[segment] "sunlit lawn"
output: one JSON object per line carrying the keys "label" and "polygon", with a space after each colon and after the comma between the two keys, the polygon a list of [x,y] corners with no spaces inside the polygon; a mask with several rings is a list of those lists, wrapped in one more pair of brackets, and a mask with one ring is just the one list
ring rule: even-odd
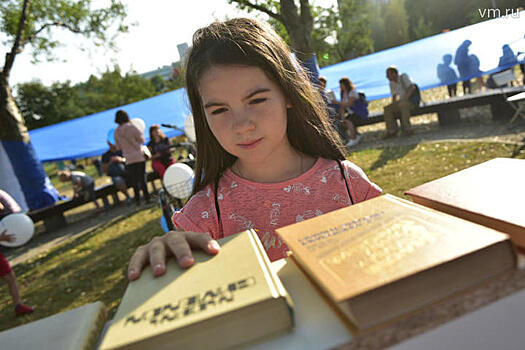
{"label": "sunlit lawn", "polygon": [[[5,283],[0,288],[0,330],[9,328],[35,320],[97,300],[102,300],[108,307],[111,318],[114,314],[127,285],[125,273],[127,263],[135,248],[160,233],[159,219],[160,215],[160,208],[154,207],[137,212],[125,219],[101,227],[77,239],[15,267],[23,297],[28,303],[37,307],[34,314],[20,318],[13,317],[13,308]],[[353,153],[348,157],[362,168],[372,180],[382,187],[384,191],[399,196],[403,196],[403,191],[420,184],[496,157],[504,157],[525,158],[525,150],[518,146],[498,143],[428,143],[417,145],[365,150]]]}

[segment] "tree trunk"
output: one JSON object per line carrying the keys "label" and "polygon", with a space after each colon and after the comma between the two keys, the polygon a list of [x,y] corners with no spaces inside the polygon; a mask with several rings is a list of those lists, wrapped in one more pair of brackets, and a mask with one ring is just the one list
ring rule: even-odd
{"label": "tree trunk", "polygon": [[283,19],[283,23],[290,37],[292,47],[299,61],[306,61],[310,59],[314,53],[312,42],[313,19],[310,10],[309,5],[307,0],[301,0],[301,6],[300,10],[296,7],[294,0],[281,0],[281,14]]}
{"label": "tree trunk", "polygon": [[30,209],[36,209],[51,205],[59,200],[59,194],[53,186],[43,169],[42,165],[38,159],[29,138],[29,135],[21,114],[13,98],[8,82],[8,77],[4,74],[0,72],[0,139],[22,189],[27,204]]}
{"label": "tree trunk", "polygon": [[310,79],[315,84],[318,82],[319,68],[312,44],[312,39],[313,21],[308,0],[300,0],[300,11],[295,4],[294,0],[281,0],[281,10],[282,22],[286,29],[290,37],[292,48],[297,58],[306,69]]}

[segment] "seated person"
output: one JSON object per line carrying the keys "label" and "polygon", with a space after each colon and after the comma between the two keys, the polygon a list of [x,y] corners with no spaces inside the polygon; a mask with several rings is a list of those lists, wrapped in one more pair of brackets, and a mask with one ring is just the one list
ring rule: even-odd
{"label": "seated person", "polygon": [[339,116],[345,125],[349,135],[349,138],[346,144],[347,147],[353,146],[359,142],[362,136],[357,131],[355,125],[358,119],[363,119],[368,117],[368,109],[367,104],[357,92],[353,83],[346,77],[344,77],[339,80],[340,86],[341,100],[339,110]]}
{"label": "seated person", "polygon": [[125,195],[127,204],[131,203],[131,199],[127,191],[126,176],[126,168],[125,166],[126,160],[123,156],[121,150],[117,150],[116,146],[109,142],[108,143],[109,149],[102,155],[101,160],[101,168],[102,172],[110,176],[115,187]]}
{"label": "seated person", "polygon": [[396,67],[392,66],[386,70],[387,79],[390,81],[390,87],[392,98],[392,103],[384,107],[384,118],[387,130],[384,138],[394,137],[398,131],[398,125],[395,119],[394,113],[399,112],[401,113],[401,128],[403,137],[413,134],[413,130],[411,129],[410,116],[412,110],[419,106],[421,99],[419,89],[416,84],[414,84],[408,74],[404,73],[400,76]]}
{"label": "seated person", "polygon": [[[29,306],[22,304],[19,290],[15,274],[6,258],[0,252],[0,277],[6,281],[10,293],[13,301],[15,314],[20,315],[29,314],[33,312],[33,308]],[[10,214],[21,212],[21,208],[18,204],[7,192],[0,190],[0,219]],[[10,242],[14,240],[14,234],[7,234],[7,230],[0,230],[0,241]]]}
{"label": "seated person", "polygon": [[65,170],[60,172],[59,173],[59,178],[61,182],[71,181],[73,186],[74,194],[74,199],[79,197],[87,201],[92,200],[96,207],[97,211],[102,210],[96,199],[95,189],[94,188],[95,184],[93,178],[86,174],[82,172],[78,171],[73,171]]}
{"label": "seated person", "polygon": [[171,155],[171,145],[168,138],[164,134],[160,128],[159,124],[155,124],[150,127],[149,131],[150,135],[150,140],[147,146],[151,153],[152,166],[153,170],[157,172],[162,180],[167,168],[171,165],[175,163]]}
{"label": "seated person", "polygon": [[338,112],[339,107],[339,103],[337,100],[333,91],[329,89],[326,89],[327,81],[325,76],[319,76],[318,81],[318,90],[326,105],[329,119],[333,126],[339,134],[342,140],[345,141],[345,131],[341,124]]}

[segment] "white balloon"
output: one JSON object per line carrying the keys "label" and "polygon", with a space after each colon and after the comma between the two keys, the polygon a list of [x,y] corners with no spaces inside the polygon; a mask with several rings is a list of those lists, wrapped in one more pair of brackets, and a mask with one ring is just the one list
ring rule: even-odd
{"label": "white balloon", "polygon": [[193,171],[189,166],[183,163],[175,163],[167,168],[166,172],[164,174],[163,182],[164,186],[170,195],[174,197],[182,199],[188,197],[191,193],[193,184],[193,180],[194,176]]}
{"label": "white balloon", "polygon": [[132,123],[143,133],[145,129],[145,122],[140,118],[133,118],[132,120],[131,118],[131,123]]}
{"label": "white balloon", "polygon": [[34,233],[34,224],[31,218],[25,214],[21,213],[17,213],[13,214],[10,214],[6,216],[1,220],[0,225],[0,233],[7,229],[6,234],[11,234],[15,235],[15,240],[11,242],[2,241],[0,244],[9,247],[18,247],[23,245],[29,241],[32,237]]}
{"label": "white balloon", "polygon": [[194,124],[194,120],[192,114],[188,115],[185,121],[184,127],[186,136],[191,142],[195,142],[196,141],[196,137]]}

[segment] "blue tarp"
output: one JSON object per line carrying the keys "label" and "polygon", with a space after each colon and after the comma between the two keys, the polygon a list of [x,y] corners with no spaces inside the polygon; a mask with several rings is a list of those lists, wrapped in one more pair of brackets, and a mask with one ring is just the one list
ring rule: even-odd
{"label": "blue tarp", "polygon": [[[390,65],[395,65],[401,73],[408,73],[411,78],[423,90],[445,85],[468,78],[500,71],[517,63],[509,60],[503,60],[503,65],[499,67],[504,45],[508,45],[515,55],[519,52],[525,52],[525,11],[515,12],[514,16],[504,17],[483,22],[426,38],[400,46],[323,68],[320,73],[327,77],[327,87],[339,93],[339,79],[344,76],[350,78],[359,91],[363,91],[369,100],[384,98],[390,96],[389,86],[385,71]],[[468,55],[470,59],[479,60],[479,70],[474,69],[463,73],[467,75],[462,78],[454,61],[456,53],[459,49],[459,66],[463,60],[460,54],[465,53],[464,47],[458,49],[468,39],[471,43],[468,48]],[[459,78],[440,81],[437,72],[439,64],[443,63],[443,56],[448,54],[452,55],[452,62],[450,66]],[[518,59],[525,63],[525,54],[520,54]]]}
{"label": "blue tarp", "polygon": [[[430,37],[397,47],[372,54],[321,69],[320,74],[326,76],[329,88],[339,93],[338,80],[345,75],[351,79],[359,91],[365,92],[369,101],[390,96],[389,85],[385,75],[385,69],[391,65],[396,65],[401,73],[405,72],[409,74],[422,90],[448,84],[471,77],[502,70],[518,62],[507,59],[499,60],[503,53],[503,46],[507,44],[514,54],[525,51],[525,10],[510,17],[504,17],[484,22]],[[190,114],[189,104],[184,90],[181,89],[117,108],[31,131],[30,136],[40,161],[47,161],[97,156],[107,149],[106,139],[109,130],[116,127],[114,120],[116,110],[123,109],[127,111],[131,118],[142,118],[146,124],[146,132],[151,124],[168,123],[183,127],[186,116]],[[438,65],[443,62],[443,56],[448,54],[452,56],[450,65],[457,79],[447,70],[440,69],[445,80],[438,79]],[[459,72],[454,60],[456,56],[460,59],[468,60],[472,66]],[[179,133],[171,129],[163,129],[167,136],[175,136]],[[525,54],[520,54],[519,60],[525,62]],[[471,44],[460,47],[468,39]],[[460,73],[467,75],[462,77]]]}
{"label": "blue tarp", "polygon": [[[29,132],[31,140],[40,160],[44,162],[98,156],[105,152],[108,148],[106,141],[108,137],[108,131],[118,126],[114,121],[116,111],[123,108],[129,115],[130,119],[137,118],[143,119],[146,125],[145,138],[149,138],[149,125],[165,123],[173,124],[183,128],[186,117],[190,114],[189,103],[184,89],[179,89],[137,102],[116,108],[79,118],[33,130]],[[173,129],[162,128],[167,137],[179,136],[181,132]]]}

